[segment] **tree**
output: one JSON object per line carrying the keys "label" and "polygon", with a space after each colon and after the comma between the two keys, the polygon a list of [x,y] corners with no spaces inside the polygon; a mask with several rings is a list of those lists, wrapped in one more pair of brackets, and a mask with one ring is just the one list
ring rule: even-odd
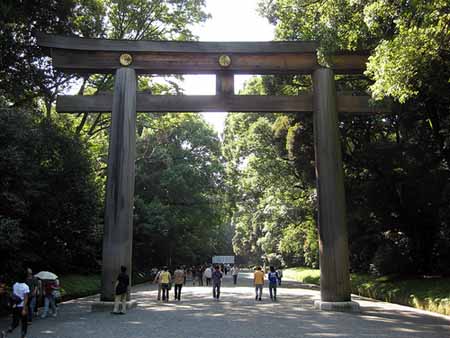
{"label": "tree", "polygon": [[215,132],[197,114],[167,114],[151,121],[151,125],[145,129],[138,141],[137,152],[137,162],[135,216],[135,244],[134,251],[135,263],[142,268],[158,265],[193,264],[205,263],[213,254],[227,251],[227,225],[224,221],[221,206],[222,192],[221,183],[223,172],[220,156],[220,142]]}
{"label": "tree", "polygon": [[98,222],[99,206],[99,197],[92,160],[86,146],[74,135],[68,123],[59,125],[51,124],[38,112],[10,110],[2,110],[0,116],[1,135],[0,141],[0,235],[7,245],[1,249],[1,263],[5,268],[5,273],[12,275],[29,265],[61,272],[85,271],[97,267],[99,236]]}
{"label": "tree", "polygon": [[[320,43],[322,55],[328,55],[337,50],[366,50],[371,51],[366,74],[375,81],[370,87],[374,97],[379,99],[388,96],[403,102],[418,95],[422,90],[426,89],[428,81],[423,81],[433,69],[435,76],[441,70],[447,69],[450,58],[450,14],[450,4],[445,0],[430,1],[424,0],[413,1],[359,0],[322,0],[318,1],[300,0],[260,0],[259,5],[261,13],[277,26],[276,33],[277,38],[283,40],[315,40]],[[447,71],[441,79],[448,83]]]}
{"label": "tree", "polygon": [[[191,31],[191,26],[209,19],[209,15],[204,12],[204,0],[124,0],[104,0],[104,6],[110,9],[107,14],[109,24],[105,27],[105,37],[112,39],[147,40],[195,40],[196,38]],[[80,90],[80,94],[94,95],[106,91],[112,91],[114,82],[113,75],[95,75],[84,78]],[[108,128],[110,121],[109,114],[85,114],[81,116],[77,130],[81,133],[83,129],[89,138],[98,132]],[[162,86],[153,82],[150,76],[140,76],[138,82],[139,90],[146,91],[155,95],[160,94],[178,94],[182,91],[177,81],[169,80],[167,84]],[[141,116],[140,120],[145,120],[145,116]]]}
{"label": "tree", "polygon": [[[277,38],[291,40],[316,40],[320,43],[321,61],[327,63],[327,56],[338,50],[368,50],[370,54],[366,75],[370,78],[337,77],[337,90],[351,90],[357,93],[364,92],[368,87],[376,100],[388,96],[401,103],[407,103],[393,116],[349,117],[340,122],[347,193],[348,219],[350,232],[351,264],[353,269],[368,271],[371,267],[378,273],[406,272],[411,273],[444,272],[442,261],[448,259],[448,245],[443,245],[449,229],[448,208],[449,164],[448,134],[450,103],[446,93],[450,91],[449,37],[449,1],[397,1],[373,0],[369,1],[335,0],[307,1],[278,0],[274,1],[260,1],[261,12],[277,26]],[[308,158],[307,147],[293,147],[296,158]],[[282,85],[277,91],[297,86],[294,79],[284,81],[276,80]],[[307,137],[296,132],[291,140],[300,140],[302,146],[311,144]],[[296,122],[292,119],[283,130],[292,130]]]}
{"label": "tree", "polygon": [[[260,263],[262,259],[268,263],[278,262],[288,264],[299,263],[317,267],[318,258],[316,224],[307,220],[314,218],[313,207],[309,201],[313,192],[307,185],[302,184],[302,176],[297,175],[293,160],[287,155],[285,134],[279,133],[279,127],[289,115],[260,113],[231,114],[227,117],[224,135],[224,155],[227,162],[226,181],[228,185],[227,191],[230,196],[228,208],[235,231],[233,239],[233,247],[236,254],[249,257],[251,262]],[[246,88],[246,92],[260,89],[259,80],[253,80]]]}
{"label": "tree", "polygon": [[41,99],[49,117],[51,106],[57,95],[69,86],[74,77],[65,75],[52,69],[48,58],[44,57],[44,51],[36,45],[36,31],[58,34],[80,34],[88,37],[99,36],[103,35],[103,17],[106,10],[102,0],[81,0],[47,1],[45,6],[38,0],[17,1],[7,0],[0,3],[0,47],[2,51],[0,66],[0,80],[2,84],[0,91],[0,103],[10,106],[25,107],[31,104],[38,105],[37,99]]}

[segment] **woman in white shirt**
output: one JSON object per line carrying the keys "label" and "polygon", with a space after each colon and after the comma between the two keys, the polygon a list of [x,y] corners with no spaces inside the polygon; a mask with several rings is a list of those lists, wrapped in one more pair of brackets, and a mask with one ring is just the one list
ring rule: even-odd
{"label": "woman in white shirt", "polygon": [[204,272],[204,276],[206,280],[206,286],[209,286],[211,283],[212,274],[212,270],[211,267],[207,267]]}
{"label": "woman in white shirt", "polygon": [[10,327],[7,332],[3,331],[1,337],[4,338],[8,335],[6,334],[13,332],[15,328],[19,325],[19,321],[21,321],[21,338],[25,338],[27,333],[28,315],[28,298],[30,291],[29,286],[25,283],[26,277],[26,273],[24,273],[13,286],[13,294],[11,298],[12,300],[13,312],[12,323]]}
{"label": "woman in white shirt", "polygon": [[233,265],[232,269],[231,270],[231,271],[233,278],[233,282],[235,286],[237,283],[237,279],[239,272],[239,267],[237,265]]}

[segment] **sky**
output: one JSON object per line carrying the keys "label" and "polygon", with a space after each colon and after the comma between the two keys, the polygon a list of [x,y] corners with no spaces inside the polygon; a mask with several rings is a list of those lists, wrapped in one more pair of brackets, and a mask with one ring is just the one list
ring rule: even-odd
{"label": "sky", "polygon": [[[199,25],[193,27],[193,32],[199,37],[200,41],[270,41],[274,39],[274,26],[270,25],[267,20],[259,16],[256,11],[257,7],[257,0],[207,0],[206,12],[210,13],[212,17],[203,24]],[[215,75],[186,75],[183,87],[186,95],[215,95]],[[223,130],[226,112],[220,113],[202,113],[205,119],[221,134]],[[244,83],[250,76],[242,75],[237,75],[235,78],[235,92],[239,91],[242,87]]]}

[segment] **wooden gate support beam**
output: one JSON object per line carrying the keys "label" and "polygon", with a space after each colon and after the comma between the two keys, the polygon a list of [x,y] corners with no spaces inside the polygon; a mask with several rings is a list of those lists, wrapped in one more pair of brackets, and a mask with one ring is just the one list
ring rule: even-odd
{"label": "wooden gate support beam", "polygon": [[114,297],[114,286],[121,266],[127,267],[127,273],[131,277],[132,257],[133,215],[135,173],[136,97],[136,74],[134,69],[128,68],[119,68],[116,73],[112,112],[112,119],[109,145],[105,215],[103,245],[101,301],[112,301]]}
{"label": "wooden gate support beam", "polygon": [[334,73],[331,69],[322,68],[314,71],[313,76],[314,141],[318,199],[318,216],[319,236],[321,299],[315,303],[316,308],[324,310],[334,310],[359,311],[359,305],[351,300],[351,295],[349,269],[349,256],[344,185],[344,180],[338,123],[337,103]]}
{"label": "wooden gate support beam", "polygon": [[[245,95],[231,95],[234,89],[227,80],[219,82],[217,90],[220,94],[213,96],[204,95],[198,96],[183,96],[151,95],[137,92],[136,103],[137,112],[220,112],[224,111],[235,112],[313,112],[313,100],[312,95],[306,94],[295,96],[267,96]],[[108,94],[84,96],[79,95],[69,96],[57,96],[56,111],[62,113],[107,112],[111,112],[112,108],[113,96]],[[370,115],[387,113],[391,114],[393,110],[389,102],[373,104],[368,96],[359,96],[337,95],[337,108],[339,113],[348,114]]]}

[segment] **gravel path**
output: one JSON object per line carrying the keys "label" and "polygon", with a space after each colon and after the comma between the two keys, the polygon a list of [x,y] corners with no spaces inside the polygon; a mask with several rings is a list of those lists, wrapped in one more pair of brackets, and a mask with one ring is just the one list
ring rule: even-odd
{"label": "gravel path", "polygon": [[[74,338],[84,337],[107,338],[128,338],[169,337],[210,338],[253,337],[257,338],[292,337],[359,337],[450,338],[450,317],[442,316],[402,306],[355,297],[361,306],[363,312],[356,314],[316,311],[313,307],[313,300],[319,298],[319,291],[299,288],[300,284],[289,282],[279,290],[278,302],[274,303],[268,299],[268,288],[264,289],[263,301],[255,302],[250,273],[240,275],[239,286],[233,286],[229,275],[225,278],[220,302],[213,301],[210,287],[200,287],[184,286],[181,302],[160,303],[156,301],[156,291],[153,285],[141,285],[133,288],[133,298],[139,301],[139,307],[131,310],[124,316],[111,315],[110,313],[91,313],[88,308],[93,297],[70,301],[60,305],[58,318],[36,319],[30,328],[28,338]],[[7,336],[12,338],[19,337],[19,328],[14,334]],[[1,319],[0,323],[3,329],[7,323]]]}

